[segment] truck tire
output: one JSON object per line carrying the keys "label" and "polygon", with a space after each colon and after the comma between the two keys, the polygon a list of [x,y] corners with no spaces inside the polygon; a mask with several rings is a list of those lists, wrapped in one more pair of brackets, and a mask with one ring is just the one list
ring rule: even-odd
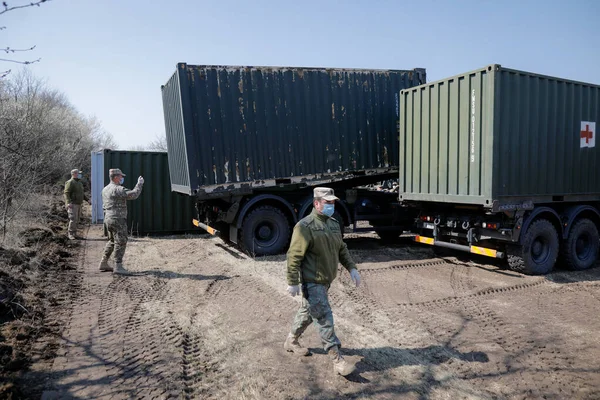
{"label": "truck tire", "polygon": [[271,206],[260,206],[249,213],[243,221],[242,230],[242,247],[249,253],[258,256],[279,254],[285,251],[289,242],[291,229],[288,219],[282,211],[275,207]]}
{"label": "truck tire", "polygon": [[570,270],[584,270],[594,266],[597,260],[598,253],[600,246],[600,236],[597,227],[590,219],[585,218],[576,222],[572,227],[567,238],[563,243],[563,250],[562,259]]}
{"label": "truck tire", "polygon": [[553,268],[556,262],[559,251],[559,238],[556,230],[552,223],[545,219],[538,219],[533,222],[525,233],[522,246],[511,245],[507,247],[507,259],[510,269],[530,275],[541,275],[549,273]]}

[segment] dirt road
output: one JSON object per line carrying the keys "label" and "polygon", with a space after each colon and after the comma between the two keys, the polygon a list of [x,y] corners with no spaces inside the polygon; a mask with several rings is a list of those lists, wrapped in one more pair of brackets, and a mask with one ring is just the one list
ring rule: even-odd
{"label": "dirt road", "polygon": [[81,295],[75,303],[50,375],[45,371],[32,372],[47,380],[43,398],[107,399],[112,398],[325,399],[354,398],[387,399],[600,399],[600,317],[600,267],[583,273],[558,272],[545,277],[531,277],[455,258],[435,258],[429,249],[403,243],[386,248],[372,235],[351,235],[346,239],[363,275],[363,285],[356,290],[344,270],[330,291],[338,335],[349,360],[357,364],[357,372],[346,379],[334,374],[313,326],[307,330],[304,340],[314,355],[298,359],[281,348],[299,301],[285,293],[285,256],[252,259],[208,236],[171,237],[131,239],[126,256],[127,267],[139,274],[129,277],[117,277],[96,271],[104,243],[99,226],[90,227],[80,267],[85,276]]}

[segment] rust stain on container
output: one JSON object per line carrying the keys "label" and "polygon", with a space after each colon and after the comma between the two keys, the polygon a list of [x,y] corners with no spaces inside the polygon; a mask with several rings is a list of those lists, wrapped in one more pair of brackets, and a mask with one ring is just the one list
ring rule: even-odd
{"label": "rust stain on container", "polygon": [[223,170],[225,179],[225,183],[229,183],[229,162],[226,158],[226,161],[224,165],[224,169]]}
{"label": "rust stain on container", "polygon": [[383,149],[383,157],[384,167],[388,167],[389,165],[389,159],[388,150],[386,146],[384,146]]}

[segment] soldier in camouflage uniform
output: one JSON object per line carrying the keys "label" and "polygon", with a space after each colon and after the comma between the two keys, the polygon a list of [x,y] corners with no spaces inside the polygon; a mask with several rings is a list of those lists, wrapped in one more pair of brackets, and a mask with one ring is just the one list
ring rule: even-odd
{"label": "soldier in camouflage uniform", "polygon": [[109,176],[111,181],[102,191],[102,197],[104,213],[104,223],[108,232],[108,242],[105,248],[103,257],[100,263],[99,271],[112,271],[113,269],[109,266],[108,261],[114,249],[116,265],[114,271],[115,274],[127,274],[128,272],[122,264],[127,242],[127,200],[133,200],[138,198],[141,193],[144,181],[143,177],[139,176],[137,184],[133,190],[128,190],[122,186],[125,176],[120,169],[109,169]]}
{"label": "soldier in camouflage uniform", "polygon": [[64,190],[65,204],[68,214],[69,221],[68,228],[68,237],[71,241],[77,238],[77,233],[78,225],[81,213],[81,209],[84,198],[84,190],[83,185],[80,180],[82,172],[76,168],[71,171],[71,180],[66,181]]}
{"label": "soldier in camouflage uniform", "polygon": [[339,261],[348,270],[354,283],[358,288],[361,279],[356,267],[343,240],[339,223],[333,217],[335,200],[339,200],[334,194],[333,188],[314,188],[313,212],[295,225],[287,257],[287,270],[288,292],[293,296],[300,294],[302,284],[302,302],[293,322],[291,331],[284,344],[285,350],[300,355],[309,355],[309,350],[300,345],[298,338],[313,321],[317,327],[325,350],[329,354],[336,372],[344,376],[349,375],[355,370],[355,366],[345,361],[339,351],[341,344],[335,333],[333,317],[328,298],[328,291],[332,281],[336,278]]}

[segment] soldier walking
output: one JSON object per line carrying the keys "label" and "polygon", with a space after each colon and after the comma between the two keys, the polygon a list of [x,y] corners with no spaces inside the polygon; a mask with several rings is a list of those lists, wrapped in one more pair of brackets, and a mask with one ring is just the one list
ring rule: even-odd
{"label": "soldier walking", "polygon": [[291,330],[284,344],[285,350],[300,355],[309,355],[308,349],[301,346],[298,339],[313,321],[318,329],[324,349],[330,356],[335,371],[343,376],[350,375],[356,367],[346,362],[340,353],[341,343],[335,333],[332,311],[328,299],[328,291],[337,274],[338,262],[342,264],[349,272],[354,283],[358,288],[361,279],[356,267],[343,240],[339,223],[333,217],[336,197],[332,188],[319,187],[314,189],[313,212],[295,225],[287,257],[287,270],[288,292],[293,296],[299,295],[302,287],[302,302],[293,322]]}
{"label": "soldier walking", "polygon": [[127,235],[127,200],[134,200],[138,198],[141,193],[144,179],[140,176],[134,189],[129,191],[123,186],[125,174],[119,169],[110,169],[109,172],[110,183],[102,190],[102,198],[104,214],[104,223],[108,232],[108,242],[105,247],[104,253],[99,267],[100,271],[114,271],[109,265],[108,261],[114,250],[115,258],[114,274],[126,274],[130,273],[123,267],[123,258],[125,251],[128,238]]}
{"label": "soldier walking", "polygon": [[64,190],[65,206],[66,206],[69,220],[68,229],[68,238],[71,240],[78,238],[77,233],[78,226],[81,213],[81,209],[84,198],[84,189],[81,181],[82,173],[79,169],[73,169],[71,172],[71,179],[66,181]]}

